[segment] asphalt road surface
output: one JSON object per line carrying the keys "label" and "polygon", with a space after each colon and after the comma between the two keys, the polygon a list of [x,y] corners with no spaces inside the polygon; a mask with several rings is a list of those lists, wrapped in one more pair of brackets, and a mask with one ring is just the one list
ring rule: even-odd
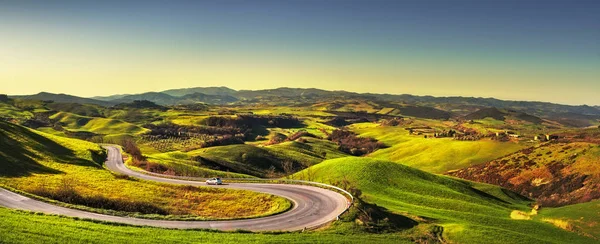
{"label": "asphalt road surface", "polygon": [[[325,224],[337,218],[338,215],[344,212],[348,205],[348,201],[344,196],[336,192],[317,187],[301,185],[280,184],[244,183],[231,183],[226,185],[208,186],[213,187],[248,190],[276,195],[286,198],[293,202],[293,207],[286,212],[266,217],[251,219],[215,221],[182,221],[156,220],[106,215],[62,207],[35,200],[12,192],[5,189],[0,188],[0,205],[11,208],[90,219],[137,225],[171,228],[189,229],[194,228],[228,230],[234,230],[239,229],[253,231],[291,231],[314,228]],[[205,186],[204,182],[165,178],[133,171],[125,167],[119,149],[113,146],[105,146],[109,154],[105,165],[109,170],[141,179],[166,183],[200,186]]]}

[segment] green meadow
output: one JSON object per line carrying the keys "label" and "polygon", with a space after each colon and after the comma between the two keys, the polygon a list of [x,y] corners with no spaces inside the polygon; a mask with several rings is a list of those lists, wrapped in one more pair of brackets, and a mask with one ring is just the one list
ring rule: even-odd
{"label": "green meadow", "polygon": [[51,116],[50,119],[56,120],[62,124],[68,129],[74,131],[86,131],[104,135],[113,134],[139,134],[147,131],[148,130],[130,123],[115,119],[92,117],[83,116],[64,112],[60,112]]}
{"label": "green meadow", "polygon": [[309,179],[326,183],[332,183],[347,180],[362,192],[361,197],[367,202],[384,208],[393,213],[400,214],[419,221],[421,225],[437,225],[442,227],[444,240],[454,243],[590,243],[592,239],[556,227],[542,220],[521,220],[511,219],[510,215],[513,210],[530,211],[529,201],[515,193],[508,192],[495,186],[471,182],[429,173],[397,163],[378,159],[348,157],[326,161],[293,175],[296,179]]}
{"label": "green meadow", "polygon": [[499,142],[486,139],[475,141],[460,141],[449,138],[424,138],[424,136],[412,135],[405,128],[389,126],[381,126],[371,123],[361,123],[350,126],[350,129],[363,137],[370,137],[378,140],[390,147],[378,150],[367,156],[375,158],[398,162],[413,167],[429,172],[436,173],[442,173],[483,163],[514,152],[515,152],[528,146],[524,143],[504,142]]}

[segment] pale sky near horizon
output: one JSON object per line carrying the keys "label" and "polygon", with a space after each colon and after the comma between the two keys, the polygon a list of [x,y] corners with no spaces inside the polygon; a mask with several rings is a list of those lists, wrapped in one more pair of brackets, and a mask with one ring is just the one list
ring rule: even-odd
{"label": "pale sky near horizon", "polygon": [[153,91],[190,87],[225,86],[235,89],[267,89],[281,87],[315,88],[361,92],[446,96],[492,97],[511,100],[544,101],[568,104],[600,105],[600,1],[585,0],[571,1],[438,1],[387,0],[363,1],[310,0],[302,1],[100,1],[0,1],[0,94],[32,94],[44,91],[90,97],[94,96]]}

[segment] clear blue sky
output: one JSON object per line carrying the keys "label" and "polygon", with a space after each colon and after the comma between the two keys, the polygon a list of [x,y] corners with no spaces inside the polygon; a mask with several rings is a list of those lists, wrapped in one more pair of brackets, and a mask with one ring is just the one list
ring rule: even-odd
{"label": "clear blue sky", "polygon": [[183,87],[208,86],[226,86],[236,89],[259,89],[281,87],[313,87],[334,90],[444,96],[478,96],[517,100],[535,100],[574,104],[600,104],[600,1],[528,1],[492,0],[464,1],[377,1],[313,0],[249,1],[0,1],[0,93],[27,94],[43,91],[67,93],[84,96],[132,93]]}

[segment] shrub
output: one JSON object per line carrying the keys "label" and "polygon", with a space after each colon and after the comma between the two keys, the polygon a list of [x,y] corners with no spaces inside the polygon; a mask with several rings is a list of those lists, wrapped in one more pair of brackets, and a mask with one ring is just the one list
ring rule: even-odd
{"label": "shrub", "polygon": [[124,151],[132,156],[134,161],[144,161],[146,158],[142,155],[141,151],[133,140],[129,139],[125,139],[121,141],[121,146],[122,144],[123,148]]}
{"label": "shrub", "polygon": [[209,126],[228,127],[232,127],[245,129],[252,128],[256,126],[272,127],[287,128],[291,128],[298,127],[303,123],[297,118],[292,116],[286,115],[272,116],[274,115],[238,115],[235,118],[214,116],[209,118],[205,120],[205,124]]}
{"label": "shrub", "polygon": [[372,152],[378,149],[386,147],[385,145],[372,138],[366,138],[357,136],[352,132],[345,130],[334,130],[328,137],[328,139],[336,143],[341,151],[348,153],[355,156],[361,156]]}
{"label": "shrub", "polygon": [[298,138],[305,137],[309,137],[316,138],[318,137],[306,131],[302,130],[303,131],[299,131],[293,134],[287,138],[287,141],[294,141],[298,139]]}

